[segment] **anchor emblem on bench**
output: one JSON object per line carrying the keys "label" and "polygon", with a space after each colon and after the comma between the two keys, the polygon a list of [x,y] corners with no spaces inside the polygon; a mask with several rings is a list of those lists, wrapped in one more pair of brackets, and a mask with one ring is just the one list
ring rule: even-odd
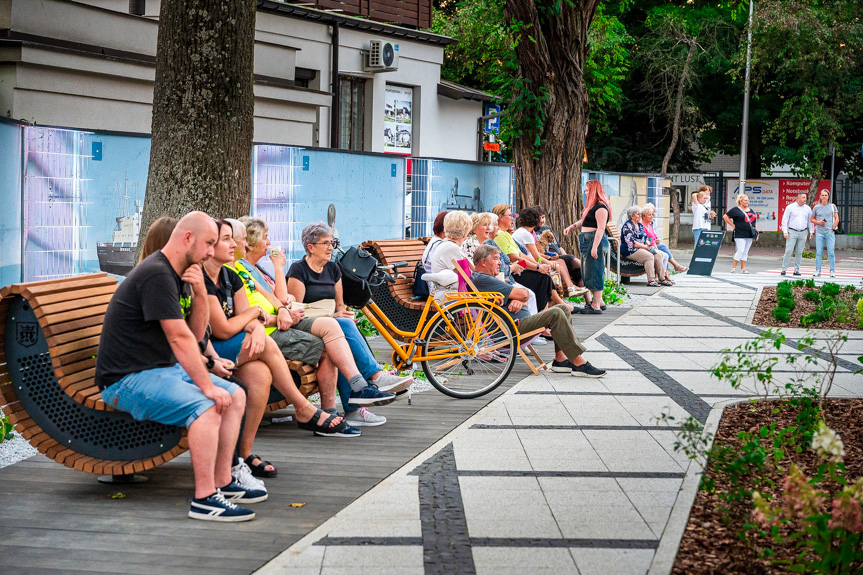
{"label": "anchor emblem on bench", "polygon": [[18,344],[26,347],[30,347],[36,344],[38,340],[38,324],[35,322],[18,322],[17,325],[16,339]]}

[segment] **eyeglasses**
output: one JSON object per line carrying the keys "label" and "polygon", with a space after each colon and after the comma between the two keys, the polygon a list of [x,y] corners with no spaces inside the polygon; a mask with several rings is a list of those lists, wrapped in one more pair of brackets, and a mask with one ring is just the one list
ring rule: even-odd
{"label": "eyeglasses", "polygon": [[254,292],[256,289],[256,283],[246,271],[239,271],[238,274],[244,281],[249,289]]}
{"label": "eyeglasses", "polygon": [[313,245],[322,245],[328,248],[338,248],[340,244],[339,239],[335,239],[331,241],[319,242],[313,243]]}
{"label": "eyeglasses", "polygon": [[509,214],[503,214],[502,217],[508,217],[515,218],[519,217],[517,213],[511,213]]}

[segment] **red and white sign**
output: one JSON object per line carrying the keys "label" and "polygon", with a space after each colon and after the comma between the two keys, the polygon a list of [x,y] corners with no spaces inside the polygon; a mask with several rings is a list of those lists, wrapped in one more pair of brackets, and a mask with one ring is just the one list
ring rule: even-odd
{"label": "red and white sign", "polygon": [[[749,198],[749,208],[756,212],[758,219],[757,227],[759,231],[768,232],[774,232],[778,231],[786,207],[796,200],[797,193],[808,192],[810,180],[794,179],[759,179],[746,181],[746,194]],[[727,193],[726,204],[730,208],[735,206],[737,196],[740,192],[738,179],[727,179],[726,186]],[[830,191],[830,180],[820,180],[819,191],[825,189]]]}

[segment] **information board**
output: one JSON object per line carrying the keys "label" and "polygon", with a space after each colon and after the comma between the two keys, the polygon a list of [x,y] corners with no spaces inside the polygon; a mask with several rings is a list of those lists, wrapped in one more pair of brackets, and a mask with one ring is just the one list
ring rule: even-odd
{"label": "information board", "polygon": [[716,260],[725,232],[723,231],[713,231],[703,230],[699,237],[692,256],[687,274],[696,275],[710,276]]}

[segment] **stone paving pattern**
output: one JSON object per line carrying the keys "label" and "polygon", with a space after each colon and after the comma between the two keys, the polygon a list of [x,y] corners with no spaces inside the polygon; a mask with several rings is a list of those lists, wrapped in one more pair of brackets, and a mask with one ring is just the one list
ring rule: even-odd
{"label": "stone paving pattern", "polygon": [[[674,452],[675,428],[656,419],[664,412],[681,421],[691,415],[703,422],[717,402],[751,395],[754,390],[736,390],[712,378],[708,370],[718,361],[718,351],[749,341],[763,329],[746,323],[760,286],[776,284],[781,279],[769,274],[734,275],[716,272],[713,277],[677,275],[678,285],[660,291],[586,341],[588,360],[610,371],[603,379],[583,379],[548,371],[524,379],[432,447],[261,569],[260,573],[320,574],[495,574],[520,573],[647,574],[688,470],[693,472],[685,455]],[[863,352],[863,332],[850,333],[831,395],[839,397],[863,397],[863,378],[852,374],[854,358]],[[786,329],[788,339],[801,337],[805,331]],[[789,374],[792,367],[780,361],[777,370]]]}

